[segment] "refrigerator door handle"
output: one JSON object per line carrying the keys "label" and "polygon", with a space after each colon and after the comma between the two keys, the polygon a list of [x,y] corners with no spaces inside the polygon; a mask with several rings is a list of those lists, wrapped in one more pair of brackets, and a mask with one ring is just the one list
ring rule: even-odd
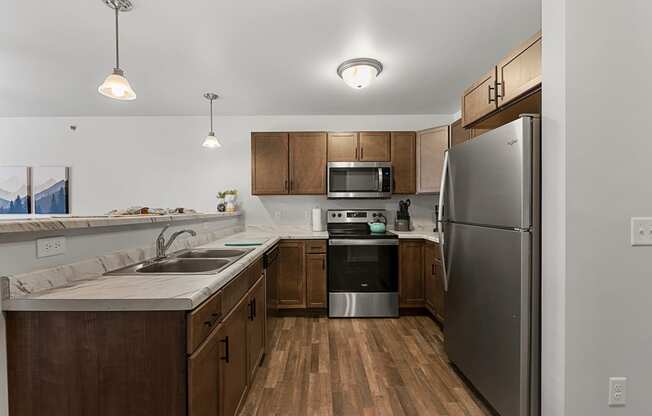
{"label": "refrigerator door handle", "polygon": [[448,290],[448,284],[447,261],[445,257],[443,226],[443,218],[444,204],[448,172],[449,158],[448,150],[446,150],[444,154],[444,161],[443,165],[439,196],[438,225],[439,244],[442,262],[444,289],[446,293]]}

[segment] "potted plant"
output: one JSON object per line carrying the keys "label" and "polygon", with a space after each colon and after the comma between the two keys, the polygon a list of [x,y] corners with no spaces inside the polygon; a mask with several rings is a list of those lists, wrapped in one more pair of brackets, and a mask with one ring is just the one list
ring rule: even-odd
{"label": "potted plant", "polygon": [[225,201],[226,191],[222,191],[224,192],[218,192],[217,197],[217,211],[220,212],[225,212],[226,210],[226,206]]}

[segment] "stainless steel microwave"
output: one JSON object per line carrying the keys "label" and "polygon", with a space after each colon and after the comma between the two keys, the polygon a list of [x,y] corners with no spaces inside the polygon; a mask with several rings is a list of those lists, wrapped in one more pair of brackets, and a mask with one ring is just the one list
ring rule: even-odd
{"label": "stainless steel microwave", "polygon": [[392,172],[391,163],[387,162],[328,162],[327,169],[328,198],[390,198],[392,193]]}

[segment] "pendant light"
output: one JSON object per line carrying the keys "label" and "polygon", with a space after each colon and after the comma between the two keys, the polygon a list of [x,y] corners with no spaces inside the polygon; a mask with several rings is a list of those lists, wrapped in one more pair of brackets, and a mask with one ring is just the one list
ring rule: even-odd
{"label": "pendant light", "polygon": [[112,72],[97,89],[99,93],[110,98],[121,100],[136,100],[136,94],[130,85],[128,81],[124,76],[124,72],[119,65],[119,30],[118,21],[119,12],[125,12],[133,9],[133,3],[129,0],[102,0],[106,5],[115,11],[115,25],[116,57],[116,65]]}
{"label": "pendant light", "polygon": [[383,66],[381,62],[375,59],[369,58],[358,58],[344,61],[337,69],[337,73],[343,80],[346,84],[355,89],[361,89],[366,87],[373,82],[383,70]]}
{"label": "pendant light", "polygon": [[206,99],[210,100],[210,130],[208,134],[204,140],[201,146],[208,148],[217,148],[222,146],[215,134],[213,130],[213,101],[217,99],[218,95],[214,93],[205,93],[204,96]]}

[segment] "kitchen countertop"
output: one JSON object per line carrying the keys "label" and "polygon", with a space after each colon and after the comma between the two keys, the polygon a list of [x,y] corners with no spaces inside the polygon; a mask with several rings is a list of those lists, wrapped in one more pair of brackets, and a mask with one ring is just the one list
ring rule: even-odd
{"label": "kitchen countertop", "polygon": [[[285,226],[271,228],[267,227],[250,226],[247,230],[196,248],[224,248],[226,243],[262,243],[222,272],[210,275],[145,275],[105,276],[76,282],[68,286],[56,288],[21,297],[11,298],[2,300],[2,309],[6,311],[98,311],[191,310],[195,308],[228,283],[238,274],[259,258],[270,248],[282,239],[327,239],[329,234],[325,231],[315,232],[303,227]],[[400,239],[424,239],[438,243],[438,236],[434,233],[425,229],[406,232],[389,231],[398,235]]]}
{"label": "kitchen countertop", "polygon": [[221,213],[203,213],[181,214],[155,215],[99,216],[78,217],[76,216],[60,217],[41,217],[18,219],[0,220],[0,234],[13,233],[23,233],[65,230],[84,229],[104,227],[127,226],[138,224],[145,224],[179,222],[217,219],[227,217],[236,217],[241,215],[241,212],[225,212]]}

